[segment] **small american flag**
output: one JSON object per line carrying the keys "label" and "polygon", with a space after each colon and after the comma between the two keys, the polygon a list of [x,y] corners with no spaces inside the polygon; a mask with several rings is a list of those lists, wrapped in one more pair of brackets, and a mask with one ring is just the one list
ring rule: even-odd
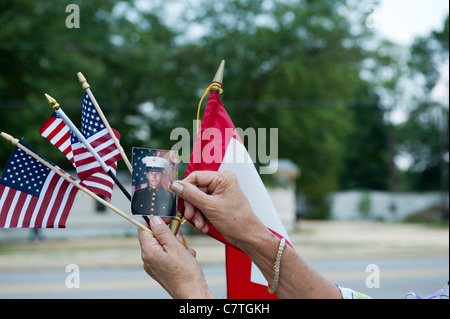
{"label": "small american flag", "polygon": [[65,228],[65,223],[75,198],[78,188],[63,178],[18,147],[16,147],[10,157],[0,179],[0,228]]}
{"label": "small american flag", "polygon": [[55,111],[50,118],[46,121],[39,131],[42,136],[46,138],[62,152],[69,159],[72,164],[74,164],[73,152],[70,137],[70,129],[59,116]]}
{"label": "small american flag", "polygon": [[[86,92],[83,97],[82,110],[81,132],[88,142],[103,160],[105,164],[114,170],[116,169],[116,162],[122,158],[122,157],[107,129],[90,99],[88,94]],[[94,173],[102,170],[101,166],[89,151],[73,133],[71,133],[73,154],[75,159],[75,164],[78,174],[81,179]],[[119,140],[120,135],[117,131],[113,131]]]}
{"label": "small american flag", "polygon": [[[43,137],[47,138],[49,141],[60,149],[72,163],[76,169],[82,185],[97,194],[111,199],[114,183],[112,179],[102,168],[89,151],[81,142],[58,115],[55,111],[52,116],[46,121],[39,131]],[[122,158],[120,153],[110,135],[94,106],[87,93],[83,95],[82,110],[82,115],[81,132],[86,139],[97,152],[103,160],[111,169],[115,175],[117,167],[116,162]],[[120,135],[116,130],[113,130],[118,140]]]}

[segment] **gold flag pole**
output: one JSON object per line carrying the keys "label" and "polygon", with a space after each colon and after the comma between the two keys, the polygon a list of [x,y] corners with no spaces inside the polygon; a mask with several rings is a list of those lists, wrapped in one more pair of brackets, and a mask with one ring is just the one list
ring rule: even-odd
{"label": "gold flag pole", "polygon": [[123,212],[83,186],[77,181],[71,178],[71,177],[55,167],[38,155],[19,142],[19,140],[4,132],[1,132],[0,134],[2,138],[9,142],[14,146],[18,147],[37,160],[47,167],[52,170],[57,174],[71,183],[80,190],[84,192],[99,202],[119,215],[135,225],[141,229],[152,233],[150,229],[145,226],[137,221],[133,219]]}
{"label": "gold flag pole", "polygon": [[[202,98],[199,104],[199,107],[197,115],[197,135],[199,132],[199,128],[198,128],[200,107],[203,100],[207,93],[212,90],[213,91],[220,93],[221,92],[221,88],[223,81],[224,68],[225,64],[225,60],[222,60],[216,73],[213,79],[212,83],[208,88]],[[173,218],[170,224],[170,228],[175,236],[176,232],[177,233],[182,221],[183,217],[183,213],[179,211],[178,210],[176,217]]]}
{"label": "gold flag pole", "polygon": [[79,81],[83,89],[86,91],[90,98],[107,129],[109,133],[120,153],[130,173],[132,173],[132,167],[121,145],[119,140],[117,138],[113,132],[111,127],[108,122],[101,109],[93,94],[89,84],[84,76],[81,72],[78,72],[77,75]]}

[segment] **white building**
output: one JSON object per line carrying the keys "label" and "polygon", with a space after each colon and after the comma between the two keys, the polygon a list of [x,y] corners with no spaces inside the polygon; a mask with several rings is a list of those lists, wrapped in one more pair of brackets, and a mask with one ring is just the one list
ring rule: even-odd
{"label": "white building", "polygon": [[[394,192],[350,190],[333,193],[332,198],[331,215],[332,219],[339,220],[370,219],[379,219],[387,221],[402,221],[407,217],[418,212],[434,207],[440,207],[441,203],[441,193],[437,192],[410,192],[406,193]],[[446,197],[448,209],[448,193]]]}

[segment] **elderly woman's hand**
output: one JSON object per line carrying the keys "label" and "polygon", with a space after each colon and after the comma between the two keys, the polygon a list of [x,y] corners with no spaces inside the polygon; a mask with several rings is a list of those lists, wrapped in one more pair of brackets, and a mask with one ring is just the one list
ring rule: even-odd
{"label": "elderly woman's hand", "polygon": [[195,251],[185,246],[180,231],[175,237],[161,218],[157,216],[151,216],[150,224],[153,235],[143,230],[139,230],[139,240],[141,247],[141,254],[145,271],[154,279],[174,298],[212,298],[213,296],[209,290],[202,270],[195,257]]}
{"label": "elderly woman's hand", "polygon": [[268,231],[266,227],[261,223],[254,213],[245,195],[241,189],[238,181],[234,173],[230,172],[195,171],[183,180],[177,181],[172,185],[172,189],[184,200],[185,210],[184,214],[185,218],[193,221],[196,227],[206,233],[208,230],[206,219],[233,245],[238,246],[244,241],[251,237],[253,231],[258,233]]}
{"label": "elderly woman's hand", "polygon": [[[296,252],[291,246],[286,245],[281,256],[279,249],[281,241],[258,218],[253,211],[234,173],[230,172],[195,171],[182,181],[176,181],[171,188],[184,200],[185,208],[185,217],[194,221],[197,228],[207,232],[206,219],[232,244],[236,246],[249,256],[264,276],[268,283],[278,282],[276,292],[278,297],[283,298],[342,298],[339,288],[311,268]],[[280,253],[279,272],[275,278],[274,263]]]}

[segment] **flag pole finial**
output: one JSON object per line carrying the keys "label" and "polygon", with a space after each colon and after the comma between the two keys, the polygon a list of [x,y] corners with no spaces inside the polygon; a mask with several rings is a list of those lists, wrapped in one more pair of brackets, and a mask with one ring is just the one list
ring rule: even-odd
{"label": "flag pole finial", "polygon": [[[217,83],[221,85],[222,85],[223,81],[224,68],[225,64],[225,60],[222,60],[216,73],[213,79],[212,83]],[[221,87],[217,86],[211,86],[211,90],[218,92],[219,92]]]}
{"label": "flag pole finial", "polygon": [[1,131],[0,136],[3,138],[7,141],[11,143],[11,144],[15,146],[16,145],[18,144],[19,140],[15,138],[9,134],[5,133],[6,132],[2,132]]}
{"label": "flag pole finial", "polygon": [[53,110],[57,110],[60,106],[58,102],[56,100],[46,93],[45,92],[45,96],[47,100],[47,101],[49,104],[53,109]]}
{"label": "flag pole finial", "polygon": [[77,75],[79,81],[83,89],[85,90],[89,88],[90,88],[90,86],[83,74],[80,72],[78,72]]}

